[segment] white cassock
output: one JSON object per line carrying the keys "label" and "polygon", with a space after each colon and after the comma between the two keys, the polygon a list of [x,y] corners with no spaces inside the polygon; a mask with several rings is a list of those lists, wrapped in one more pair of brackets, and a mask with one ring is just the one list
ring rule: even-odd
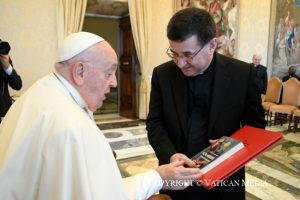
{"label": "white cassock", "polygon": [[127,184],[124,185],[110,146],[100,130],[84,109],[85,104],[77,91],[65,80],[61,76],[51,73],[37,82],[15,102],[0,125],[0,200],[7,200],[96,200],[146,199],[162,187],[162,182],[158,173],[153,170],[147,173],[132,177],[126,180]]}

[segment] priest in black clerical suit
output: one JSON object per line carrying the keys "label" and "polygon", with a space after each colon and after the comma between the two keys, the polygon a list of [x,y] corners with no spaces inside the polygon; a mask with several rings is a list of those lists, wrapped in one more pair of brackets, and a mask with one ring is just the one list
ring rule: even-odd
{"label": "priest in black clerical suit", "polygon": [[252,60],[254,62],[250,63],[255,67],[257,76],[257,80],[260,91],[261,94],[265,95],[266,93],[268,83],[267,72],[267,68],[264,66],[260,64],[261,60],[261,55],[257,53],[253,55]]}
{"label": "priest in black clerical suit", "polygon": [[[185,77],[172,60],[154,69],[152,78],[152,82],[150,106],[147,122],[148,135],[150,143],[154,149],[160,164],[165,164],[170,162],[170,157],[177,152],[183,153],[189,157],[191,157],[209,145],[208,139],[215,139],[225,135],[229,136],[235,132],[243,125],[248,125],[261,128],[265,128],[265,123],[259,90],[254,80],[256,76],[256,70],[248,64],[215,53],[213,61],[209,67],[204,73],[194,77]],[[229,199],[236,195],[236,191],[231,188],[222,187],[218,187],[212,190],[217,190]],[[235,174],[232,179],[236,177],[240,180],[244,178],[244,168]]]}
{"label": "priest in black clerical suit", "polygon": [[[244,125],[248,125],[260,128],[265,128],[264,112],[261,103],[261,94],[256,79],[256,71],[254,67],[247,63],[215,53],[217,42],[212,17],[204,10],[193,8],[187,8],[176,13],[171,19],[168,25],[168,37],[170,45],[167,53],[173,60],[154,68],[152,76],[149,111],[148,117],[146,121],[149,141],[154,150],[160,165],[169,163],[175,160],[184,160],[188,166],[193,167],[190,158],[209,145],[209,139],[217,139],[224,135],[230,136]],[[245,172],[243,168],[228,178],[228,183],[235,184],[230,186],[218,186],[209,191],[201,186],[189,187],[182,191],[160,191],[170,195],[173,200],[205,199],[215,200],[228,199],[245,199]]]}

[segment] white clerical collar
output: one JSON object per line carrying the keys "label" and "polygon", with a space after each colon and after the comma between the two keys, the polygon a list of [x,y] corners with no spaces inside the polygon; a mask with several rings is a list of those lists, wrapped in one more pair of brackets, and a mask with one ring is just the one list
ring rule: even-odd
{"label": "white clerical collar", "polygon": [[56,77],[63,85],[75,102],[88,114],[91,119],[93,119],[93,112],[89,110],[87,105],[86,103],[77,90],[62,76],[58,73],[57,72],[53,72],[53,73]]}

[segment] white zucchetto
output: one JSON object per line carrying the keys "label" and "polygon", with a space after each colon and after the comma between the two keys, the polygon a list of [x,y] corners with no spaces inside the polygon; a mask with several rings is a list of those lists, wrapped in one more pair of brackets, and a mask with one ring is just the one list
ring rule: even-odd
{"label": "white zucchetto", "polygon": [[105,40],[101,37],[92,33],[86,32],[79,32],[75,33],[72,33],[65,38],[61,46],[59,47],[58,52],[57,62],[60,62],[68,60],[82,52],[98,42],[104,41]]}

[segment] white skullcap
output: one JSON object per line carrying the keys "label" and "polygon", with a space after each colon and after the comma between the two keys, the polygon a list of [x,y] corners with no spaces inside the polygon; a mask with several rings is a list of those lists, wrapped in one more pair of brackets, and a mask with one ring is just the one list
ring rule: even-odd
{"label": "white skullcap", "polygon": [[104,41],[104,39],[97,35],[87,32],[76,32],[78,33],[73,33],[69,35],[64,39],[63,44],[59,47],[58,52],[57,62],[60,62],[68,60],[77,55],[91,46],[99,42]]}

